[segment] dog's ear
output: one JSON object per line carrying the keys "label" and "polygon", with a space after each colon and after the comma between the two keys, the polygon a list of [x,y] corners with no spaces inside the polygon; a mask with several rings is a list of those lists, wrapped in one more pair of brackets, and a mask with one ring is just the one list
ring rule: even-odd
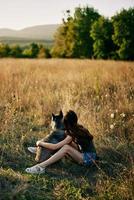
{"label": "dog's ear", "polygon": [[52,119],[56,118],[55,117],[55,116],[52,112]]}
{"label": "dog's ear", "polygon": [[62,119],[63,117],[63,113],[61,109],[59,114]]}

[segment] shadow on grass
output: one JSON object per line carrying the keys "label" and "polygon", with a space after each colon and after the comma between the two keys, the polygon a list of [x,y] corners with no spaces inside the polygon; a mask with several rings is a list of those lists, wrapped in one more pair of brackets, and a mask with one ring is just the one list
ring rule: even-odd
{"label": "shadow on grass", "polygon": [[[92,165],[87,167],[87,166],[80,165],[72,161],[71,159],[65,158],[58,162],[47,168],[46,171],[49,175],[55,178],[62,177],[71,178],[75,177],[77,178],[81,177],[85,177],[89,179],[89,181],[96,182],[96,173],[98,173],[102,170],[107,176],[111,177],[115,177],[120,174],[125,167],[129,168],[128,158],[122,153],[113,149],[114,148],[101,148],[99,155],[100,156],[96,163]],[[16,161],[16,156],[11,155],[11,157],[9,156],[10,154],[4,156],[4,158],[3,163],[1,163],[3,167],[9,167],[14,170],[19,170],[23,171],[26,167],[31,166],[36,164],[35,160],[34,159],[34,155],[29,154],[31,153],[26,152],[25,154],[23,153],[21,157],[20,155]]]}
{"label": "shadow on grass", "polygon": [[120,176],[124,169],[131,167],[131,166],[128,156],[127,158],[127,154],[126,156],[123,151],[121,152],[116,150],[112,148],[102,148],[100,154],[100,161],[98,163],[99,168],[108,176],[114,178],[118,177],[119,176]]}
{"label": "shadow on grass", "polygon": [[[81,189],[81,194],[83,198],[90,196],[95,196],[96,191],[95,187],[101,173],[105,174],[108,177],[116,178],[115,177],[120,175],[126,165],[128,167],[126,158],[119,152],[111,148],[101,148],[101,151],[99,152],[100,158],[95,164],[88,167],[78,164],[67,158],[65,158],[58,162],[46,168],[46,173],[41,175],[33,175],[25,173],[25,167],[31,166],[35,164],[34,157],[30,154],[26,155],[25,159],[23,161],[22,159],[23,165],[20,158],[19,163],[16,167],[11,165],[10,168],[11,171],[2,172],[1,180],[2,186],[1,184],[1,191],[5,192],[1,196],[2,199],[16,199],[31,199],[35,198],[38,199],[42,199],[45,193],[47,195],[46,199],[54,199],[59,189],[61,196],[62,192],[69,196],[74,195]],[[68,188],[67,192],[65,187]],[[74,188],[74,192],[72,189],[69,188]],[[14,171],[11,170],[14,169]],[[73,198],[76,199],[78,198]]]}
{"label": "shadow on grass", "polygon": [[75,180],[79,181],[84,178],[89,182],[93,184],[97,183],[96,182],[96,174],[98,171],[97,167],[94,165],[88,167],[86,166],[80,165],[76,163],[71,161],[72,160],[63,159],[63,160],[56,163],[52,165],[47,168],[46,169],[46,173],[49,177],[53,177],[55,179],[60,179]]}

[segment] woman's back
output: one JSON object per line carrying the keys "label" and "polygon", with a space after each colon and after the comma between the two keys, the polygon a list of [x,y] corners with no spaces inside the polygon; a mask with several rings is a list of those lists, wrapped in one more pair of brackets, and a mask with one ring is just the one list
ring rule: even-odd
{"label": "woman's back", "polygon": [[93,141],[93,137],[88,130],[81,125],[77,124],[74,128],[71,129],[70,134],[74,139],[76,143],[78,143],[80,146],[82,151],[85,152],[92,152],[96,153],[96,149],[95,149]]}

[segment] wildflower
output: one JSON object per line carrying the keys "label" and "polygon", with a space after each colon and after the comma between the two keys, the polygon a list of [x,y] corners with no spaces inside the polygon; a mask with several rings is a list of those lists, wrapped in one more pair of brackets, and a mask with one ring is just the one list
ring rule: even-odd
{"label": "wildflower", "polygon": [[108,97],[108,94],[106,94],[105,97]]}
{"label": "wildflower", "polygon": [[101,106],[99,104],[97,107],[97,111],[100,111]]}
{"label": "wildflower", "polygon": [[25,137],[25,135],[22,135],[21,137],[21,141],[24,141]]}
{"label": "wildflower", "polygon": [[121,113],[120,116],[123,118],[125,118],[126,114],[125,113]]}
{"label": "wildflower", "polygon": [[110,117],[113,119],[115,116],[115,114],[113,113],[111,113]]}
{"label": "wildflower", "polygon": [[14,124],[16,121],[16,119],[13,119]]}
{"label": "wildflower", "polygon": [[110,129],[114,129],[114,124],[111,124],[110,127]]}

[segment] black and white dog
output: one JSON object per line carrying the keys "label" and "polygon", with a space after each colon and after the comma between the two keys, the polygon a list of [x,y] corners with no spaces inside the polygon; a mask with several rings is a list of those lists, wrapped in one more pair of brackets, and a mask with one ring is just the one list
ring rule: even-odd
{"label": "black and white dog", "polygon": [[[63,114],[61,110],[60,113],[56,115],[52,113],[51,126],[52,130],[46,137],[41,140],[41,141],[55,144],[61,141],[65,138],[65,132],[63,123],[62,119],[63,121]],[[37,153],[36,154],[35,160],[38,162],[41,162],[46,160],[47,159],[57,151],[55,151],[51,150],[44,147],[36,147],[38,148],[32,147],[28,147],[28,150],[33,153]]]}

